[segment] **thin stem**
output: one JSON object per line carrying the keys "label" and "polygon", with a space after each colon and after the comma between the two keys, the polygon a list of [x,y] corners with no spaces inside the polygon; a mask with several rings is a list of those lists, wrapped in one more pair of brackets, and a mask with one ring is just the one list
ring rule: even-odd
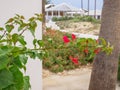
{"label": "thin stem", "polygon": [[3,34],[0,38],[0,41],[6,34],[6,29]]}
{"label": "thin stem", "polygon": [[22,31],[19,35],[21,36],[28,28],[28,26],[26,26],[26,28],[22,30]]}

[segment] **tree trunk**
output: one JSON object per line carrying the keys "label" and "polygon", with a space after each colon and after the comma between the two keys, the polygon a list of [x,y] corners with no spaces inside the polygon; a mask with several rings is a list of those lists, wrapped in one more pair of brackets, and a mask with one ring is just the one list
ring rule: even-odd
{"label": "tree trunk", "polygon": [[97,0],[95,0],[94,7],[94,18],[97,19],[96,16],[96,3],[97,5],[96,1]]}
{"label": "tree trunk", "polygon": [[81,0],[81,8],[83,11],[83,0]]}
{"label": "tree trunk", "polygon": [[45,22],[45,6],[46,0],[42,0],[42,12],[43,16],[42,25],[42,30],[44,34],[46,31],[45,25],[46,27]]}
{"label": "tree trunk", "polygon": [[93,68],[90,82],[89,89],[90,90],[115,90],[116,86],[117,77],[118,65],[118,61],[120,46],[120,0],[104,0],[104,2],[102,14],[102,22],[100,32],[100,37],[103,37],[105,40],[110,42],[114,47],[114,49],[111,55],[107,55],[103,52],[99,53],[96,57],[93,64]]}
{"label": "tree trunk", "polygon": [[88,0],[88,17],[89,15],[89,5],[90,1]]}

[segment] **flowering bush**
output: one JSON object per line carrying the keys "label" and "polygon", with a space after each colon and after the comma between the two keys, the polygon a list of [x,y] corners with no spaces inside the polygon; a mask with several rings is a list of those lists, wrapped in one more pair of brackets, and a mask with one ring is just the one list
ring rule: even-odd
{"label": "flowering bush", "polygon": [[98,40],[91,39],[90,38],[84,39],[86,38],[77,38],[73,33],[72,35],[67,33],[63,33],[59,31],[51,30],[47,30],[47,32],[43,35],[44,47],[47,48],[51,48],[46,51],[47,53],[47,54],[43,59],[43,67],[48,69],[52,71],[53,72],[62,72],[64,70],[68,70],[76,68],[80,66],[88,63],[92,63],[93,60],[95,55],[99,53],[100,51],[104,51],[108,54],[112,51],[112,47],[108,46],[106,45],[108,45],[104,39],[99,40],[102,43],[98,43]]}

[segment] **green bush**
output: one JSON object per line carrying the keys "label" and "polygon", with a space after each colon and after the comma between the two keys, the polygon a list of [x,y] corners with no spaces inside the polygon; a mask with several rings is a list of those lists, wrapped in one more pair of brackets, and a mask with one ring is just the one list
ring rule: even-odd
{"label": "green bush", "polygon": [[73,21],[76,22],[89,22],[96,23],[100,23],[100,20],[98,20],[90,16],[77,16],[73,18]]}
{"label": "green bush", "polygon": [[[64,48],[63,46],[59,46],[64,44],[63,43],[62,40],[64,35],[69,36],[67,37],[71,37],[71,35],[67,33],[59,32],[61,31],[56,31],[48,29],[46,33],[43,35],[43,39],[45,46],[45,47],[49,48],[48,49],[47,51],[48,51],[47,55],[43,57],[43,66],[45,69],[49,69],[51,71],[56,73],[58,72],[62,72],[64,70],[68,70],[76,68],[80,66],[81,65],[85,65],[89,63],[92,63],[94,58],[95,54],[93,53],[94,47],[92,47],[88,48],[88,54],[86,54],[83,52],[85,48],[82,47],[76,48],[74,43],[77,42],[78,45],[82,45],[84,46],[88,41],[89,42],[88,46],[92,46],[95,45],[96,41],[92,39],[88,39],[82,38],[78,39],[77,38],[75,42],[72,42],[72,44],[67,44],[64,46],[69,46],[69,48]],[[79,58],[79,63],[80,63],[79,65],[75,65],[70,59],[69,56],[73,56]],[[120,82],[120,57],[119,60],[118,75],[118,79]],[[106,44],[103,39],[104,45]],[[85,41],[87,40],[87,42]]]}
{"label": "green bush", "polygon": [[62,17],[53,17],[52,20],[55,21],[62,21],[74,19],[72,17],[64,16]]}
{"label": "green bush", "polygon": [[57,17],[53,17],[52,20],[54,21],[58,21],[58,18]]}
{"label": "green bush", "polygon": [[[94,51],[97,45],[96,40],[93,39],[77,38],[74,40],[71,39],[71,34],[65,33],[59,31],[47,30],[47,31],[43,36],[44,45],[47,49],[47,54],[43,59],[43,67],[46,69],[48,69],[53,72],[62,72],[64,70],[68,70],[76,68],[80,66],[81,65],[85,65],[89,63],[92,63],[93,59],[96,54],[95,55]],[[70,58],[71,57],[69,56],[78,58],[78,61],[79,65],[74,64]],[[66,43],[64,43],[63,40],[63,36],[67,36],[70,40],[72,42]],[[87,46],[87,50],[86,48]],[[95,47],[92,47],[93,46]]]}
{"label": "green bush", "polygon": [[89,22],[96,23],[100,23],[100,20],[98,20],[90,16],[77,16],[71,17],[65,16],[63,17],[53,17],[52,20],[55,21],[61,21],[70,20],[74,22]]}

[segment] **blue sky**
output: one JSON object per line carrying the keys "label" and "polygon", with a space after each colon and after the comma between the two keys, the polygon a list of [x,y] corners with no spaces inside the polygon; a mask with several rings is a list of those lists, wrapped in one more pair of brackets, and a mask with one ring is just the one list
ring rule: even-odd
{"label": "blue sky", "polygon": [[[81,8],[81,0],[51,0],[52,3],[57,4],[64,3],[68,3],[68,4],[73,6],[76,7]],[[96,0],[97,2],[97,9],[100,10],[102,9],[103,4],[103,0]],[[94,0],[89,0],[90,2],[90,10],[93,10],[94,8]],[[88,0],[83,0],[84,6],[83,4],[84,9],[87,9],[87,4]]]}

